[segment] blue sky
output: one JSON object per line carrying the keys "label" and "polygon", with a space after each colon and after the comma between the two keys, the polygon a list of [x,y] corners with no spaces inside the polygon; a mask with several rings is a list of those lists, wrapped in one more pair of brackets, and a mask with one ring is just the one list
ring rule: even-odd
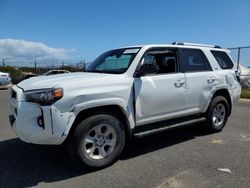
{"label": "blue sky", "polygon": [[128,0],[124,1],[114,0],[84,0],[80,1],[74,0],[0,0],[0,39],[10,39],[34,42],[38,42],[47,47],[59,49],[60,53],[68,53],[68,58],[92,60],[103,51],[113,48],[129,45],[155,43],[171,43],[175,41],[180,41],[198,43],[216,44],[226,47],[245,46],[250,44],[250,0],[244,0],[173,0]]}

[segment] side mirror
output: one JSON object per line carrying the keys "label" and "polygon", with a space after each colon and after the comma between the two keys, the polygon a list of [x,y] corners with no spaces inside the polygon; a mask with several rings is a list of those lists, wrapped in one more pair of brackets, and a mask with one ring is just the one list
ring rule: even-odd
{"label": "side mirror", "polygon": [[140,69],[140,70],[136,72],[135,76],[138,77],[146,75],[155,74],[159,71],[159,67],[155,64],[143,64]]}

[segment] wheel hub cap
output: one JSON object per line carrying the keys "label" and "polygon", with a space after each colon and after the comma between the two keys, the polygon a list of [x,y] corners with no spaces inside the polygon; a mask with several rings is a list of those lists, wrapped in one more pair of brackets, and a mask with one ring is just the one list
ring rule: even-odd
{"label": "wheel hub cap", "polygon": [[99,124],[101,125],[97,125],[94,127],[88,132],[83,140],[83,146],[84,152],[89,158],[94,159],[102,159],[108,157],[113,151],[116,144],[116,133],[114,129],[111,125],[105,124]]}
{"label": "wheel hub cap", "polygon": [[95,144],[99,146],[102,146],[105,142],[105,141],[103,136],[98,136],[95,140]]}
{"label": "wheel hub cap", "polygon": [[219,126],[224,122],[226,113],[226,109],[224,105],[224,104],[223,104],[220,103],[216,105],[213,111],[212,118],[213,123],[215,126]]}

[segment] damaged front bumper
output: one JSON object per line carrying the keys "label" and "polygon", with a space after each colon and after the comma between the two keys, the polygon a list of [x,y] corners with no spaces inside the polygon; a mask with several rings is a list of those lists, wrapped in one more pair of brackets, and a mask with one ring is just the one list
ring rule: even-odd
{"label": "damaged front bumper", "polygon": [[25,102],[23,99],[23,93],[21,89],[15,86],[14,85],[11,91],[15,93],[11,95],[10,104],[10,109],[11,113],[10,114],[9,119],[11,126],[18,137],[25,142],[30,143],[39,144],[58,145],[62,143],[68,135],[64,133],[66,128],[68,124],[72,122],[73,115],[69,112],[61,113],[54,105],[50,106],[41,106],[35,103]]}

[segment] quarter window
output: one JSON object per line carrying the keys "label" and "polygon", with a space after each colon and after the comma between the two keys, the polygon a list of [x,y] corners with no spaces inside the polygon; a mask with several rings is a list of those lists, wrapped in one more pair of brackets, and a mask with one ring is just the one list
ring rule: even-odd
{"label": "quarter window", "polygon": [[210,66],[204,54],[201,50],[197,49],[182,49],[181,52],[181,71],[184,72],[194,72],[209,71],[211,70]]}
{"label": "quarter window", "polygon": [[212,50],[211,52],[222,69],[230,69],[234,67],[234,64],[233,63],[226,52],[220,51],[214,51]]}

